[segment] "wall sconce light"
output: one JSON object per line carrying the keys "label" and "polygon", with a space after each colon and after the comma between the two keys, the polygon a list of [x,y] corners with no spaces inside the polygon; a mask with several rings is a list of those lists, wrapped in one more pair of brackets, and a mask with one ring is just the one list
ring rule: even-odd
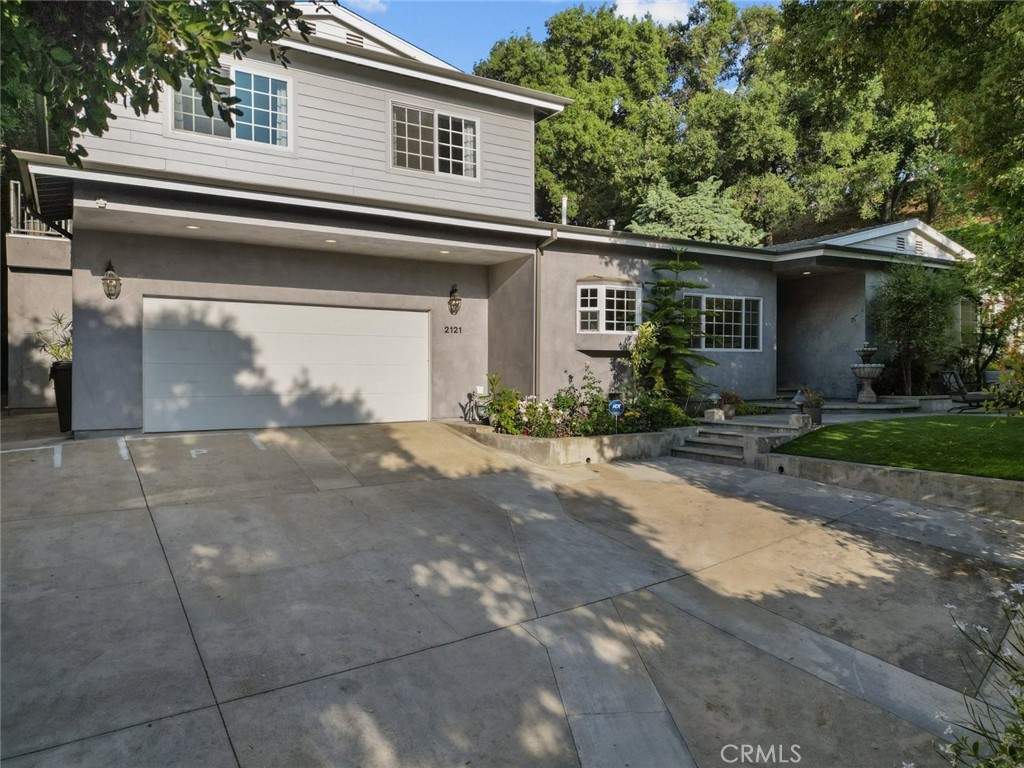
{"label": "wall sconce light", "polygon": [[797,393],[791,402],[798,410],[798,412],[803,413],[803,407],[806,402],[806,398],[803,393],[802,390],[798,390]]}
{"label": "wall sconce light", "polygon": [[458,293],[457,284],[452,284],[449,297],[447,304],[451,315],[457,315],[461,309],[462,300]]}
{"label": "wall sconce light", "polygon": [[120,296],[122,280],[113,269],[112,261],[108,260],[101,280],[104,292],[108,299],[115,300]]}

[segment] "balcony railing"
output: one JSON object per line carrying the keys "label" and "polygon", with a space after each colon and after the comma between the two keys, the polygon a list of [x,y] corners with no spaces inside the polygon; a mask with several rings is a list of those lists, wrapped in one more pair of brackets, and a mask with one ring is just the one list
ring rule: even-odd
{"label": "balcony railing", "polygon": [[[22,193],[21,183],[13,179],[10,183],[10,194],[9,198],[11,221],[11,233],[25,235],[47,237],[65,237],[62,233],[36,218],[26,206]],[[69,232],[72,232],[72,219],[67,219],[55,222]]]}

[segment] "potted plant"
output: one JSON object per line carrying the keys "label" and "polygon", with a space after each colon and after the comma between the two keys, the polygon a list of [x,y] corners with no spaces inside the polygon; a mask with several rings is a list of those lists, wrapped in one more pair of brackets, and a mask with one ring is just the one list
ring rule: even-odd
{"label": "potted plant", "polygon": [[72,320],[62,312],[54,311],[51,316],[50,325],[35,334],[38,349],[53,359],[48,379],[53,380],[60,432],[71,432],[72,416]]}
{"label": "potted plant", "polygon": [[726,419],[733,419],[736,415],[737,406],[744,402],[742,398],[736,393],[729,391],[724,391],[721,394],[719,403]]}
{"label": "potted plant", "polygon": [[803,407],[804,411],[811,416],[811,423],[817,425],[822,425],[822,409],[825,403],[825,399],[823,394],[808,387],[802,388],[805,399]]}

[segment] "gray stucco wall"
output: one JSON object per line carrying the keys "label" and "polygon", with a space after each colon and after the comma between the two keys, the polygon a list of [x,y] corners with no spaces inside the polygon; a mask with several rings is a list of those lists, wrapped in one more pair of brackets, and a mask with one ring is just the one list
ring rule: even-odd
{"label": "gray stucco wall", "polygon": [[[78,229],[72,253],[75,330],[74,427],[75,431],[130,430],[142,428],[142,300],[145,295],[155,296],[428,311],[430,315],[431,418],[461,417],[466,393],[485,381],[488,331],[488,277],[486,267],[363,257],[215,242],[118,234]],[[107,259],[112,259],[124,283],[120,299],[111,302],[103,294],[99,279]],[[447,310],[448,288],[455,282],[464,301],[459,315],[453,318]],[[458,325],[462,333],[444,333],[445,326]]]}
{"label": "gray stucco wall", "polygon": [[532,394],[534,385],[534,358],[533,335],[534,307],[534,258],[492,266],[489,271],[490,300],[488,309],[489,317],[488,327],[489,331],[487,369],[489,373],[498,373],[502,378],[502,383],[525,394]]}
{"label": "gray stucco wall", "polygon": [[849,365],[859,362],[855,350],[867,339],[867,309],[865,301],[865,272],[858,271],[809,276],[805,278],[779,282],[779,387],[785,389],[805,385],[821,391],[828,397],[855,398],[859,387]]}
{"label": "gray stucco wall", "polygon": [[[298,52],[291,54],[291,64],[286,70],[257,51],[241,62],[227,59],[231,66],[290,80],[293,106],[291,147],[278,147],[172,130],[173,94],[168,90],[162,97],[160,111],[141,116],[118,104],[114,108],[115,119],[103,137],[85,136],[81,142],[89,150],[89,160],[201,176],[227,177],[243,182],[293,187],[298,191],[343,194],[390,201],[437,206],[478,213],[532,217],[534,212],[534,123],[532,107]],[[439,111],[478,121],[479,177],[470,178],[391,167],[391,102]]]}
{"label": "gray stucco wall", "polygon": [[52,360],[37,349],[36,332],[48,326],[53,312],[60,312],[72,318],[71,275],[58,273],[70,269],[70,241],[60,238],[7,235],[8,281],[7,313],[9,353],[8,364],[8,405],[12,408],[29,408],[50,407],[54,405],[53,389],[48,377]]}
{"label": "gray stucco wall", "polygon": [[[607,388],[617,389],[623,385],[623,346],[630,334],[602,333],[577,333],[577,280],[590,276],[624,279],[637,283],[655,278],[649,263],[665,259],[664,253],[649,259],[611,252],[599,254],[557,243],[541,257],[541,298],[540,395],[549,396],[566,382],[566,371],[574,375],[578,383],[587,362]],[[708,388],[727,389],[737,392],[746,399],[774,397],[776,382],[775,348],[776,326],[775,275],[770,266],[759,262],[689,253],[688,257],[701,264],[704,271],[688,273],[682,277],[708,286],[693,293],[762,298],[761,351],[708,350],[703,354],[719,363],[715,368],[701,367],[698,372],[708,381]]]}

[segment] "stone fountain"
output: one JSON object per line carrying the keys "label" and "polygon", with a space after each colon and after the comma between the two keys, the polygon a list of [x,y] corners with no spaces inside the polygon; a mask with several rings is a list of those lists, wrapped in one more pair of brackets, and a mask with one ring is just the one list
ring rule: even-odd
{"label": "stone fountain", "polygon": [[862,347],[855,350],[862,362],[851,366],[852,373],[861,381],[861,388],[856,402],[869,404],[877,402],[877,396],[873,389],[872,382],[880,376],[886,365],[881,364],[873,364],[869,362],[877,351],[877,347],[872,347],[866,340]]}

